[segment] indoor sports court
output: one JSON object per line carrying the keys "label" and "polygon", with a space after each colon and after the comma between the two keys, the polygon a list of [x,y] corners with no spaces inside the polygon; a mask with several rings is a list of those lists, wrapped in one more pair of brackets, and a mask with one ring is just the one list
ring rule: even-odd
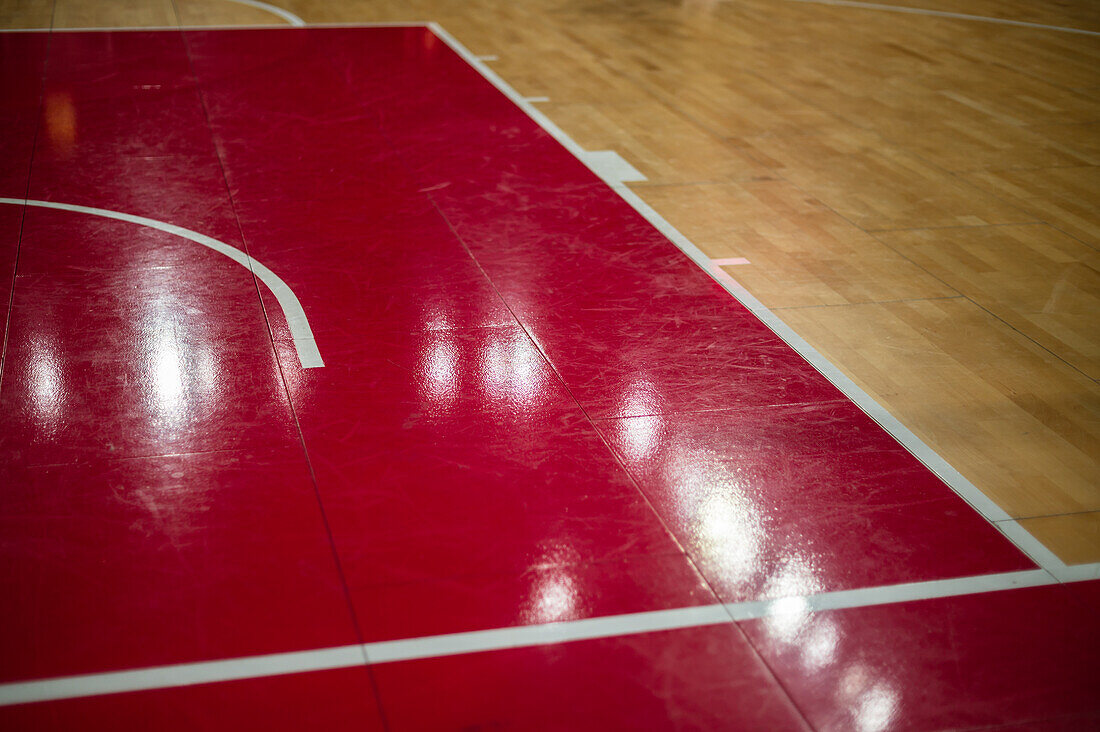
{"label": "indoor sports court", "polygon": [[1100,9],[1088,2],[765,0],[442,2],[438,0],[0,0],[0,324],[0,730],[1100,730]]}

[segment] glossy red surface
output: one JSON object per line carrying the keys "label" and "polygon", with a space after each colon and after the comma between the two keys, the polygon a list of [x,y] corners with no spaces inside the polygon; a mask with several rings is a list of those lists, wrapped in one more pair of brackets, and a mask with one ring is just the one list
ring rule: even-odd
{"label": "glossy red surface", "polygon": [[443,579],[401,583],[352,585],[350,593],[367,640],[378,641],[461,632],[479,628],[503,628],[712,604],[719,600],[682,553],[662,555],[635,556],[601,561],[578,561],[549,564],[534,563],[521,572],[503,572],[495,574],[464,574]]}
{"label": "glossy red surface", "polygon": [[1066,585],[1070,592],[1081,602],[1087,606],[1095,610],[1100,610],[1100,580],[1076,582]]}
{"label": "glossy red surface", "polygon": [[[2,98],[0,193],[129,213],[188,228],[250,255],[284,281],[300,302],[326,366],[304,369],[280,300],[241,262],[168,231],[71,211],[0,205],[0,276],[8,289],[19,248],[0,394],[0,590],[11,599],[0,612],[0,672],[6,681],[351,644],[1029,569],[1034,565],[551,138],[425,28],[0,34]],[[835,725],[853,710],[797,674],[788,655],[819,653],[821,631],[778,646],[760,622],[747,624],[755,650],[732,624],[376,666],[383,711],[394,729],[462,726],[802,729],[805,723],[766,665],[773,664],[815,723]],[[361,669],[45,704],[2,712],[21,725],[162,718],[218,728],[217,707],[245,713],[270,696],[270,727],[293,727],[313,694],[333,727],[378,721]],[[935,652],[901,642],[887,649],[872,634],[925,622],[890,607],[847,611],[869,622],[835,625],[846,654],[866,636],[883,674],[913,653],[912,673],[897,682],[921,688]],[[1062,700],[1076,716],[1093,712],[1068,680],[1028,703],[1008,704],[999,722],[1024,723]],[[976,718],[1021,677],[1010,664],[970,687]],[[1035,614],[1028,594],[1002,592],[1000,638]],[[975,628],[988,596],[949,605],[958,628]],[[883,729],[937,717],[908,701]],[[1084,588],[1060,617],[1072,628],[1093,596]],[[944,665],[955,659],[945,638],[920,625]],[[1041,628],[1024,644],[1032,655],[1058,640]],[[959,650],[960,669],[989,644]]]}
{"label": "glossy red surface", "polygon": [[775,406],[764,409],[670,414],[602,421],[599,427],[654,506],[724,602],[1028,569],[1033,564],[850,402],[831,402],[812,405]]}
{"label": "glossy red surface", "polygon": [[366,670],[362,668],[345,669],[76,699],[50,703],[0,708],[0,727],[11,732],[22,731],[51,732],[77,729],[98,732],[114,732],[118,730],[156,730],[165,732],[224,731],[287,729],[371,732],[384,729]]}
{"label": "glossy red surface", "polygon": [[280,449],[223,451],[127,459],[98,459],[92,462],[33,468],[0,468],[0,533],[4,538],[0,575],[15,602],[6,603],[0,628],[0,678],[6,681],[331,646],[356,642],[356,634],[303,455]]}
{"label": "glossy red surface", "polygon": [[447,729],[603,730],[624,729],[770,730],[775,732],[807,729],[800,715],[734,625],[722,625],[375,666],[374,671],[387,720],[394,730]]}
{"label": "glossy red surface", "polygon": [[[160,268],[20,274],[16,280],[0,409],[5,429],[0,435],[0,458],[15,465],[45,465],[112,458],[280,446],[291,451],[298,449],[298,435],[251,278],[246,270],[211,253],[200,277],[187,277],[180,268]],[[202,317],[209,312],[219,313],[217,318]]]}
{"label": "glossy red surface", "polygon": [[[18,206],[0,205],[0,302],[10,302],[14,281],[14,275],[20,235],[23,217],[23,208]],[[7,326],[6,312],[0,322],[0,343],[4,342]]]}
{"label": "glossy red surface", "polygon": [[814,728],[823,730],[968,729],[1013,724],[1012,729],[1093,729],[1098,716],[1100,630],[1095,623],[1095,613],[1072,600],[1066,587],[1054,586],[807,614],[797,601],[791,601],[782,613],[770,619],[741,623],[748,637]]}
{"label": "glossy red surface", "polygon": [[0,34],[0,162],[0,197],[21,197],[25,194],[42,97],[42,73],[46,58],[49,37],[45,34]]}

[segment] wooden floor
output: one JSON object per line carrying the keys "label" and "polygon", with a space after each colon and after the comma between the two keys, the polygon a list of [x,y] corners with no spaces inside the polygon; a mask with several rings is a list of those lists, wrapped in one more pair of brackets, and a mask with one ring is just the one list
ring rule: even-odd
{"label": "wooden floor", "polygon": [[[277,0],[308,23],[435,20],[476,53],[493,57],[492,68],[524,95],[549,98],[539,106],[585,149],[615,149],[649,179],[631,187],[712,258],[745,257],[750,263],[725,269],[1067,563],[1100,562],[1100,36],[798,0],[583,1]],[[264,10],[225,0],[0,0],[0,26],[11,28],[266,24],[282,21]],[[1100,5],[1092,3],[913,0],[898,4],[1100,32]]]}

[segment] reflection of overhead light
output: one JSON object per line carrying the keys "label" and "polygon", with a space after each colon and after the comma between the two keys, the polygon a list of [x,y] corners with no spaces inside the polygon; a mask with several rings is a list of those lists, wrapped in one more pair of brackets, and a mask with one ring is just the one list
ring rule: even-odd
{"label": "reflection of overhead light", "polygon": [[844,706],[851,709],[857,726],[863,732],[880,732],[890,727],[896,716],[899,706],[899,696],[897,691],[881,681],[864,666],[857,664],[847,668],[839,683],[837,691]]}
{"label": "reflection of overhead light", "polygon": [[35,338],[31,343],[30,366],[31,395],[35,412],[43,421],[52,421],[60,416],[63,393],[62,374],[54,344],[48,340]]}
{"label": "reflection of overhead light", "polygon": [[621,404],[618,413],[623,416],[651,415],[657,414],[661,411],[655,387],[651,380],[641,377],[635,377],[631,382],[622,392]]}
{"label": "reflection of overhead light", "polygon": [[182,421],[184,385],[184,367],[172,332],[160,331],[157,336],[152,357],[152,372],[153,380],[152,398],[155,407],[162,417],[172,423],[178,423]]}
{"label": "reflection of overhead light", "polygon": [[[194,400],[206,397],[221,398],[218,394],[209,394],[210,389],[216,386],[214,361],[208,349],[197,346],[186,352],[181,352],[179,342],[192,343],[195,339],[187,337],[187,318],[178,321],[174,314],[180,306],[171,296],[166,294],[158,297],[149,309],[149,316],[140,328],[147,342],[149,382],[147,396],[151,411],[155,413],[168,430],[187,424]],[[155,279],[157,270],[148,270],[149,276]]]}
{"label": "reflection of overhead light", "polygon": [[637,461],[650,457],[658,445],[664,425],[664,419],[659,416],[628,418],[620,421],[620,433],[623,439],[623,444],[627,457]]}
{"label": "reflection of overhead light", "polygon": [[764,622],[767,631],[773,639],[788,644],[797,644],[797,648],[801,651],[803,663],[811,670],[819,669],[830,662],[834,657],[839,640],[839,635],[834,623],[827,618],[815,617],[808,598],[800,596],[787,596],[772,602],[769,613]]}
{"label": "reflection of overhead light", "polygon": [[451,404],[457,396],[459,357],[454,343],[447,337],[438,333],[429,334],[432,343],[421,352],[420,377],[423,400],[436,405],[445,406]]}
{"label": "reflection of overhead light", "polygon": [[766,594],[771,597],[805,596],[820,592],[823,588],[816,575],[803,556],[796,554],[791,554],[780,566],[778,570],[767,581]]}
{"label": "reflection of overhead light", "polygon": [[493,401],[509,401],[530,402],[543,393],[546,372],[539,353],[523,336],[512,333],[502,333],[500,338],[490,341],[483,356],[484,386],[487,396]]}
{"label": "reflection of overhead light", "polygon": [[856,712],[856,720],[862,732],[880,732],[890,727],[896,715],[898,707],[898,693],[884,683],[879,683],[866,692],[859,700]]}
{"label": "reflection of overhead light", "polygon": [[835,656],[839,641],[839,634],[835,625],[832,621],[819,617],[813,625],[813,629],[808,636],[803,639],[801,643],[803,661],[806,667],[812,671],[820,669],[829,664]]}
{"label": "reflection of overhead light", "polygon": [[768,633],[773,638],[788,643],[793,642],[808,622],[811,616],[811,607],[807,599],[803,597],[786,597],[773,602],[765,622]]}
{"label": "reflection of overhead light", "polygon": [[[759,569],[757,559],[762,547],[763,537],[763,528],[755,505],[740,493],[728,488],[719,494],[712,496],[704,501],[697,514],[697,529],[700,539],[705,543],[707,553],[722,558],[724,569],[735,577],[749,577]],[[699,476],[698,481],[706,481],[706,476]]]}
{"label": "reflection of overhead light", "polygon": [[576,604],[576,590],[574,580],[564,569],[553,569],[544,574],[533,595],[530,614],[530,623],[544,623],[560,621],[572,617]]}
{"label": "reflection of overhead light", "polygon": [[77,133],[77,118],[76,111],[71,95],[67,92],[51,92],[46,95],[43,106],[45,125],[45,135],[52,152],[59,157],[64,158],[70,155],[75,146]]}
{"label": "reflection of overhead light", "polygon": [[854,699],[861,695],[870,683],[870,676],[866,668],[861,665],[852,665],[847,668],[839,683],[838,690],[842,698],[850,705]]}

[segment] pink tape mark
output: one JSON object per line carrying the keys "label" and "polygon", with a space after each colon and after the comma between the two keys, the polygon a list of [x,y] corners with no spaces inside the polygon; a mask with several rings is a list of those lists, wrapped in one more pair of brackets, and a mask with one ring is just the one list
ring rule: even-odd
{"label": "pink tape mark", "polygon": [[730,289],[742,292],[747,292],[747,290],[728,274],[718,266],[714,266],[710,268],[711,274],[719,281],[727,285]]}
{"label": "pink tape mark", "polygon": [[746,258],[734,257],[735,258],[711,259],[712,263],[718,266],[747,265],[751,263]]}

